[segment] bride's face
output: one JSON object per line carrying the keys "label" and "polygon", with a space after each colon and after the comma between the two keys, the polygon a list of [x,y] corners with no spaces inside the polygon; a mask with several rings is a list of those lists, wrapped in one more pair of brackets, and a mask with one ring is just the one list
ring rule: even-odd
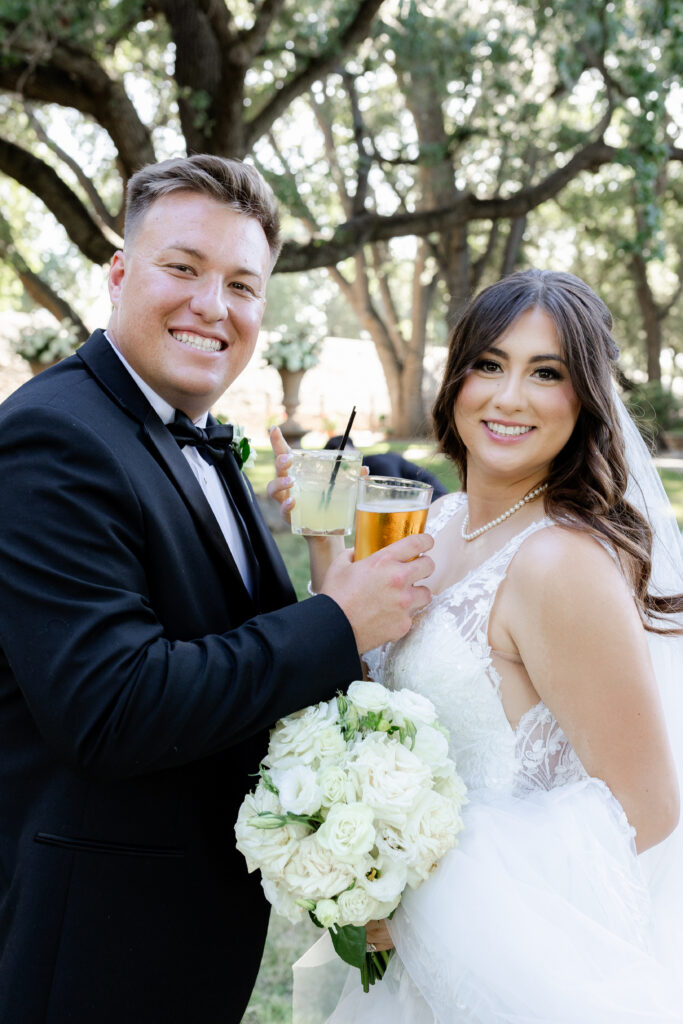
{"label": "bride's face", "polygon": [[522,314],[475,362],[465,378],[456,400],[454,412],[456,428],[467,450],[468,484],[477,472],[484,476],[528,483],[530,487],[546,477],[551,463],[570,438],[579,415],[580,403],[572,385],[553,321],[542,309],[534,308]]}

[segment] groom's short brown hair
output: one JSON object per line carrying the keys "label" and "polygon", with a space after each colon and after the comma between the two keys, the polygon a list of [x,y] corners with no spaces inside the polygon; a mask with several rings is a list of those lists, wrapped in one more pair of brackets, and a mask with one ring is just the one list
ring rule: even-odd
{"label": "groom's short brown hair", "polygon": [[156,200],[174,191],[184,191],[203,194],[257,220],[264,232],[271,254],[271,270],[278,257],[281,247],[278,205],[273,192],[256,168],[239,160],[206,154],[200,154],[185,158],[176,158],[143,167],[130,178],[127,187],[125,237],[129,242],[133,238],[146,212]]}

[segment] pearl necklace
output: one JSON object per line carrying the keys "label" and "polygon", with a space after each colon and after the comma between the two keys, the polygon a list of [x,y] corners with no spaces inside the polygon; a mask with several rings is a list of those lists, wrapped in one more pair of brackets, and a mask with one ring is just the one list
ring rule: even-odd
{"label": "pearl necklace", "polygon": [[468,542],[476,538],[482,534],[505,521],[526,504],[547,490],[548,484],[547,481],[532,490],[505,512],[476,530],[468,534],[469,518],[468,512],[465,515],[461,529],[461,535],[464,540]]}

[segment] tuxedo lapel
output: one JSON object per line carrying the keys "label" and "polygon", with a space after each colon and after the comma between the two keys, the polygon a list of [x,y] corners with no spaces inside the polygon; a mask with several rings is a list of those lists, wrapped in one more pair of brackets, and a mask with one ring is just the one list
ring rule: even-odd
{"label": "tuxedo lapel", "polygon": [[[112,348],[102,331],[96,331],[77,353],[113,401],[141,424],[143,433],[174,483],[181,497],[214,550],[217,557],[222,560],[232,577],[231,585],[238,587],[240,604],[246,609],[254,607],[253,602],[209,504],[195,476],[175,440],[138,387]],[[246,521],[247,532],[252,528]]]}
{"label": "tuxedo lapel", "polygon": [[242,519],[258,565],[258,589],[255,595],[261,610],[267,610],[271,607],[281,607],[283,603],[291,603],[295,598],[291,582],[273,537],[256,505],[256,500],[248,480],[238,467],[232,452],[228,452],[225,457],[217,466],[225,487]]}

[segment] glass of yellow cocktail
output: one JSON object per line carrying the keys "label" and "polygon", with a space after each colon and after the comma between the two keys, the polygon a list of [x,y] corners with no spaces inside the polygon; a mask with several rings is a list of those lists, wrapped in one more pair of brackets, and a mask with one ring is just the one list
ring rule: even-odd
{"label": "glass of yellow cocktail", "polygon": [[360,478],[362,458],[361,451],[311,450],[296,450],[292,452],[293,462],[289,473],[294,482],[290,492],[295,500],[291,515],[291,528],[293,533],[307,536],[348,535],[353,532],[358,482]]}

